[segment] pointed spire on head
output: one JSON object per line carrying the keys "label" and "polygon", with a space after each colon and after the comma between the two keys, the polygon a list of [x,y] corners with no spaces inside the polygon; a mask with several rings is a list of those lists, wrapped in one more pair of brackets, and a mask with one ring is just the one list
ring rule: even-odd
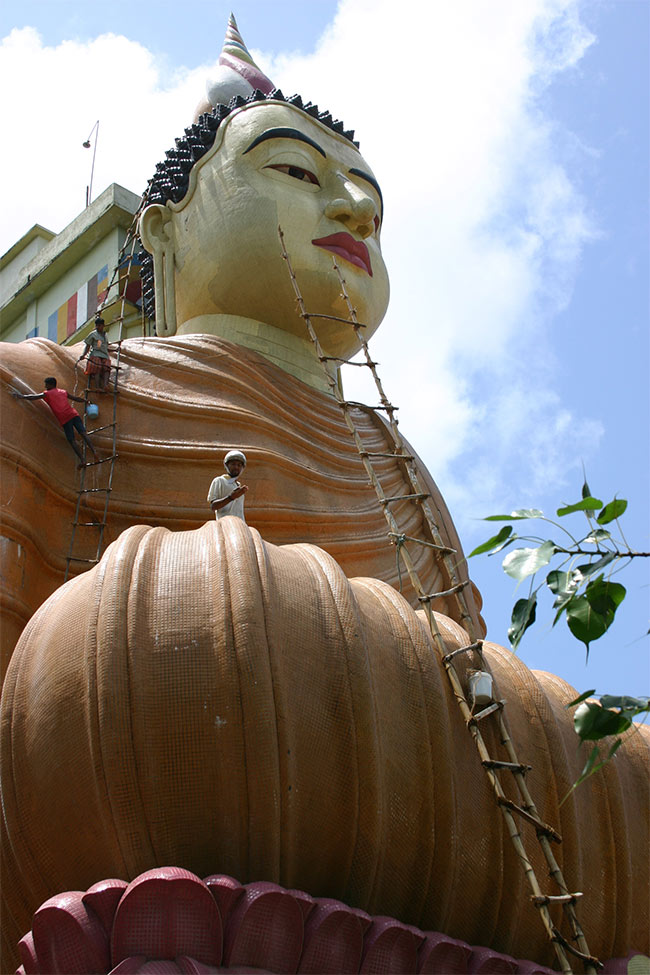
{"label": "pointed spire on head", "polygon": [[206,85],[207,102],[203,102],[197,107],[196,117],[203,112],[210,111],[219,104],[228,105],[231,99],[239,95],[246,99],[257,89],[268,95],[274,89],[274,85],[266,75],[259,69],[248,50],[239,30],[233,13],[231,12],[217,69]]}
{"label": "pointed spire on head", "polygon": [[238,28],[234,14],[231,12],[220,58],[218,63],[230,65],[241,74],[245,64],[253,69],[266,84],[269,89],[255,85],[267,94],[274,87],[269,79],[263,74],[255,63],[244,41]]}

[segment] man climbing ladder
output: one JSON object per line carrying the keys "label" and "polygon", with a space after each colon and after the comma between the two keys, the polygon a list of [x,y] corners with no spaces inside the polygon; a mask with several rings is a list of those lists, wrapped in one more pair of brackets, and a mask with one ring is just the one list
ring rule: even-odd
{"label": "man climbing ladder", "polygon": [[70,405],[69,400],[85,404],[85,399],[69,393],[65,390],[57,386],[57,378],[48,376],[44,381],[45,390],[40,393],[23,394],[16,390],[13,393],[14,397],[27,400],[44,400],[50,408],[61,426],[67,439],[79,460],[80,470],[85,464],[85,457],[75,441],[75,431],[79,434],[93,455],[96,463],[99,458],[90,438],[87,433],[82,420],[76,409]]}
{"label": "man climbing ladder", "polygon": [[105,392],[110,377],[111,365],[108,337],[105,332],[105,322],[101,315],[97,315],[94,322],[95,328],[84,340],[86,348],[79,358],[79,362],[88,357],[85,369],[85,374],[88,378],[88,389],[92,388],[94,376],[97,376],[97,388],[100,393]]}

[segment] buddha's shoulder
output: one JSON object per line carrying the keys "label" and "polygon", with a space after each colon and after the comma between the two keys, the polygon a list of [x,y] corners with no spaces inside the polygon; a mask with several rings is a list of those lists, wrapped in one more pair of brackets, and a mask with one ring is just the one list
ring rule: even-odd
{"label": "buddha's shoulder", "polygon": [[209,401],[223,402],[227,399],[255,403],[255,409],[286,408],[313,414],[314,410],[338,413],[339,409],[333,396],[292,374],[262,353],[219,336],[196,334],[161,338],[129,338],[122,343],[120,384],[134,392],[155,390],[172,398],[186,399],[196,395],[205,396]]}

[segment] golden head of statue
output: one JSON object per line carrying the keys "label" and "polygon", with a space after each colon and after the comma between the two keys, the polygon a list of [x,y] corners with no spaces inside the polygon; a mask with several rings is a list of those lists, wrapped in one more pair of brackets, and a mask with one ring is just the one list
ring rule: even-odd
{"label": "golden head of statue", "polygon": [[139,229],[143,245],[151,256],[144,268],[144,300],[150,315],[154,307],[158,335],[210,333],[229,338],[234,332],[267,330],[306,336],[280,243],[279,227],[309,313],[333,317],[320,319],[319,336],[325,353],[347,359],[359,349],[353,329],[331,319],[350,317],[332,259],[338,261],[348,294],[368,339],[385,315],[389,294],[388,278],[380,247],[383,203],[379,184],[349,131],[329,114],[295,96],[287,99],[253,64],[231,16],[217,81],[208,85],[209,101],[200,106],[201,114],[166,157],[149,184]]}

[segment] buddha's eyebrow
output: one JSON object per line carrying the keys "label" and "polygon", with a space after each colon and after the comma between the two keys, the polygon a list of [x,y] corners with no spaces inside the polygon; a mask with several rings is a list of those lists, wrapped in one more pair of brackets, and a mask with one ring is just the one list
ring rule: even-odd
{"label": "buddha's eyebrow", "polygon": [[352,168],[348,171],[353,175],[355,175],[365,180],[371,184],[378,194],[381,203],[382,213],[383,211],[383,196],[379,184],[373,176],[365,172],[355,168]]}
{"label": "buddha's eyebrow", "polygon": [[292,128],[278,127],[266,131],[256,138],[243,153],[244,155],[263,142],[270,139],[292,139],[304,142],[316,150],[325,158],[327,158],[324,150],[313,140],[298,130]]}

